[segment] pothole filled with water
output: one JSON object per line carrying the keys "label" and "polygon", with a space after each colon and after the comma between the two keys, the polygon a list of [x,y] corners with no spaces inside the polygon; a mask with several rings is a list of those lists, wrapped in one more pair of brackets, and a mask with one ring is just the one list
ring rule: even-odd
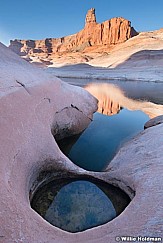
{"label": "pothole filled with water", "polygon": [[74,233],[83,231],[106,223],[112,220],[118,216],[126,207],[129,203],[130,199],[127,194],[120,189],[112,185],[99,181],[91,181],[83,179],[78,180],[70,179],[61,179],[59,180],[54,180],[39,188],[35,193],[31,202],[31,207],[47,221],[51,224],[63,230]]}
{"label": "pothole filled with water", "polygon": [[117,115],[111,116],[104,115],[97,112],[93,115],[93,120],[87,128],[79,135],[68,137],[58,141],[57,142],[62,152],[73,162],[80,167],[90,171],[104,171],[119,149],[124,143],[128,141],[137,134],[141,131],[143,131],[145,122],[149,120],[147,115],[140,111],[129,111],[126,109],[122,109]]}

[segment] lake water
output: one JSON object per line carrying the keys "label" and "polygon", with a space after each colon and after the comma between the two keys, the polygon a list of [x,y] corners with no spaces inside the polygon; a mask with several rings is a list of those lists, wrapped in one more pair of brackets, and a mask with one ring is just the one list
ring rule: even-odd
{"label": "lake water", "polygon": [[[87,170],[94,171],[103,171],[107,166],[122,145],[133,137],[140,132],[144,130],[144,123],[150,119],[148,113],[144,113],[145,109],[143,103],[141,105],[141,100],[145,100],[154,102],[158,104],[163,104],[163,84],[150,83],[134,82],[109,81],[107,83],[116,85],[119,89],[123,91],[126,97],[133,98],[126,101],[127,105],[132,101],[132,111],[126,108],[120,109],[110,116],[111,115],[106,115],[96,112],[94,115],[93,120],[89,126],[80,136],[78,134],[76,137],[68,138],[58,142],[59,146],[64,153],[76,164],[81,167]],[[100,83],[99,80],[70,79],[65,78],[63,80],[69,83],[81,86],[91,83]],[[118,96],[119,102],[120,103],[119,107],[121,107],[121,100],[124,97]],[[139,100],[140,104],[134,103],[135,101]],[[139,105],[138,110],[136,110],[137,105]],[[112,91],[114,92],[113,96],[115,96],[115,90]],[[102,85],[102,80],[100,82]],[[114,105],[114,97],[113,100]]]}

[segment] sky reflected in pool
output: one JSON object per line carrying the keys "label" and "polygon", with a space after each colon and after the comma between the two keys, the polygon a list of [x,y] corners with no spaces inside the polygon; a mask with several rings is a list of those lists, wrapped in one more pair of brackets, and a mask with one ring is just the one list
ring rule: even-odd
{"label": "sky reflected in pool", "polygon": [[94,171],[103,171],[115,155],[118,150],[122,144],[130,139],[139,132],[143,130],[145,122],[150,119],[147,115],[140,111],[130,111],[126,109],[122,109],[118,114],[112,116],[108,116],[98,113],[94,114],[93,122],[89,126],[80,136],[74,144],[71,137],[63,140],[58,143],[61,149],[74,163],[83,168],[87,170]]}

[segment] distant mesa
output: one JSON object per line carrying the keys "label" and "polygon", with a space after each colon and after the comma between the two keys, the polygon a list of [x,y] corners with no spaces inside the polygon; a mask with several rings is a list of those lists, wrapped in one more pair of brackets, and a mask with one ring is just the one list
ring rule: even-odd
{"label": "distant mesa", "polygon": [[85,51],[90,52],[97,47],[109,47],[126,41],[130,38],[138,34],[132,26],[131,28],[131,22],[121,17],[113,18],[102,23],[97,23],[96,18],[95,9],[91,8],[86,14],[85,23],[84,29],[75,34],[68,36],[60,38],[48,38],[41,40],[11,40],[9,48],[21,56],[27,57],[27,59],[31,58],[35,61],[42,59],[46,59],[48,58],[50,62],[54,57],[59,57],[59,55],[63,55],[67,53],[81,53]]}

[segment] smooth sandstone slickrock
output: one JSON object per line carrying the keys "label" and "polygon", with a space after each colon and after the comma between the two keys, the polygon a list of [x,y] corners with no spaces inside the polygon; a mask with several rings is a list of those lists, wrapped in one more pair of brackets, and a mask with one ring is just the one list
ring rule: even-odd
{"label": "smooth sandstone slickrock", "polygon": [[[96,47],[94,51],[87,48],[87,50],[82,55],[78,53],[71,53],[71,55],[67,55],[62,57],[53,59],[53,65],[50,65],[51,69],[56,76],[61,77],[77,78],[81,79],[86,78],[86,79],[117,80],[121,80],[125,81],[127,80],[151,82],[163,82],[163,68],[162,70],[163,62],[163,29],[153,31],[140,33],[136,36],[126,41],[108,49],[107,47],[100,48]],[[87,61],[83,59],[85,55],[87,57]]]}
{"label": "smooth sandstone slickrock", "polygon": [[[84,29],[75,34],[68,36],[60,38],[48,38],[41,40],[11,40],[9,47],[18,54],[22,56],[28,56],[28,60],[32,61],[34,57],[38,57],[40,61],[45,64],[49,65],[53,63],[53,58],[57,55],[61,57],[67,53],[77,52],[81,52],[89,47],[103,46],[107,45],[108,46],[113,45],[124,42],[138,33],[131,26],[131,22],[121,17],[113,18],[102,23],[97,23],[96,20],[95,9],[93,8],[88,11],[86,16]],[[88,61],[86,57],[82,57],[85,58],[85,61]],[[49,60],[49,62],[46,61]]]}
{"label": "smooth sandstone slickrock", "polygon": [[[97,110],[97,103],[96,99],[80,87],[75,87],[67,84],[56,78],[46,75],[43,70],[34,67],[22,59],[0,43],[0,114],[0,128],[1,140],[0,153],[1,157],[0,166],[0,176],[1,180],[0,189],[0,223],[0,240],[7,243],[14,242],[38,242],[42,241],[39,231],[35,224],[39,225],[40,217],[30,208],[29,197],[29,185],[36,168],[41,169],[44,164],[48,165],[52,160],[54,165],[56,159],[59,163],[57,167],[69,168],[74,171],[75,166],[62,154],[57,145],[53,137],[56,132],[58,137],[62,136],[63,131],[68,135],[78,133],[85,129],[91,121],[93,112]],[[56,230],[56,240],[58,233],[60,236],[60,231]],[[40,224],[41,231],[44,231]],[[47,223],[43,223],[47,228]]]}
{"label": "smooth sandstone slickrock", "polygon": [[[105,172],[88,172],[76,166],[65,156],[60,151],[51,133],[51,129],[62,137],[64,134],[63,129],[66,128],[65,134],[79,131],[89,124],[92,112],[96,110],[96,100],[85,91],[80,88],[70,86],[62,82],[58,79],[47,76],[39,69],[34,67],[22,60],[16,55],[0,44],[1,59],[0,60],[0,68],[1,72],[0,79],[1,86],[0,123],[1,144],[0,149],[1,158],[0,165],[0,175],[1,179],[0,190],[0,240],[4,243],[13,243],[17,242],[28,243],[34,242],[37,243],[50,243],[54,242],[58,243],[89,242],[96,243],[115,242],[115,236],[131,235],[132,236],[153,236],[157,237],[162,236],[163,230],[163,191],[162,187],[163,181],[162,175],[163,142],[162,144],[163,130],[163,124],[158,125],[147,129],[123,147],[109,165]],[[30,208],[29,195],[34,187],[45,178],[45,175],[49,176],[50,173],[61,178],[65,176],[74,177],[86,176],[92,178],[96,178],[118,186],[128,193],[133,200],[121,215],[112,221],[104,225],[79,233],[74,234],[65,232],[51,225]],[[57,114],[63,113],[62,118],[57,119]],[[56,128],[56,122],[58,130]]]}

